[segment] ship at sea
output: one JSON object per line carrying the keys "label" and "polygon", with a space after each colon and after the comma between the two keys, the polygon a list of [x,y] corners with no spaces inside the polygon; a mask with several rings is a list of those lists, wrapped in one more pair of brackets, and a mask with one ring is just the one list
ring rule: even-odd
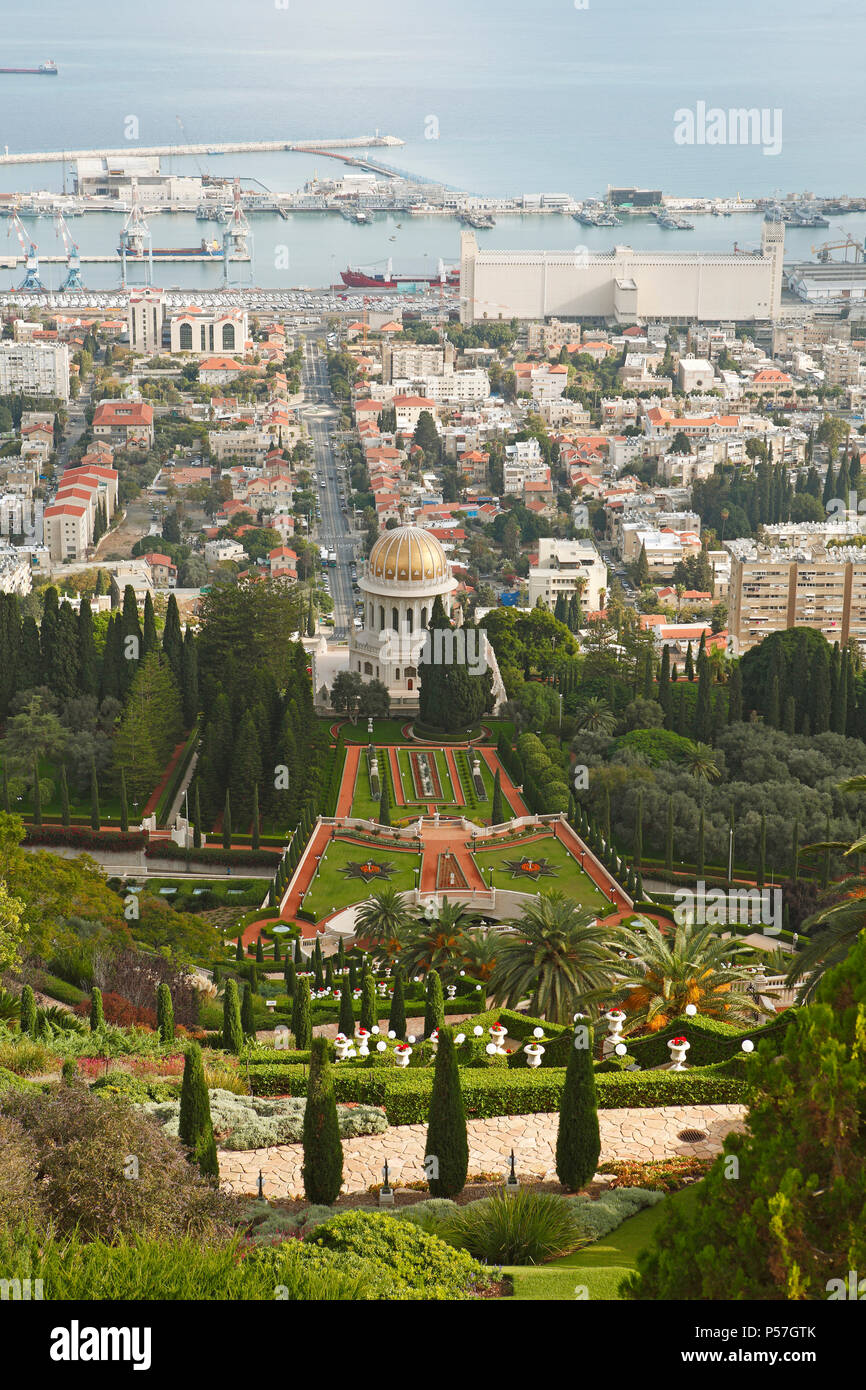
{"label": "ship at sea", "polygon": [[58,75],[58,69],[56,64],[53,60],[49,60],[40,64],[36,67],[24,67],[20,68],[10,67],[0,67],[0,74],[54,75]]}
{"label": "ship at sea", "polygon": [[386,264],[384,270],[376,270],[375,266],[367,267],[347,267],[341,274],[341,280],[346,287],[386,290],[398,290],[410,288],[415,285],[425,285],[431,288],[453,288],[459,286],[459,269],[455,267],[446,267],[440,259],[436,274],[394,273],[390,258]]}

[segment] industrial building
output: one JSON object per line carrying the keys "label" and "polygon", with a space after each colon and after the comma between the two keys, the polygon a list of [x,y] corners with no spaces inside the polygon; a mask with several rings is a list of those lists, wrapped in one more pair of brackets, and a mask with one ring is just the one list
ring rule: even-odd
{"label": "industrial building", "polygon": [[784,223],[764,222],[759,251],[725,253],[637,251],[621,244],[608,252],[590,253],[584,247],[573,251],[500,251],[480,249],[473,231],[461,233],[460,292],[461,322],[468,325],[488,319],[544,320],[549,317],[578,320],[592,319],[626,323],[658,319],[668,322],[770,321],[780,314],[784,255]]}

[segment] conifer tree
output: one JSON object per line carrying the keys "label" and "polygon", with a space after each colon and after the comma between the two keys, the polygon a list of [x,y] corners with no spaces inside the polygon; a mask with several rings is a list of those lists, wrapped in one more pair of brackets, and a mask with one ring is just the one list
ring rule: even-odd
{"label": "conifer tree", "polygon": [[218,1180],[220,1175],[218,1157],[212,1121],[199,1136],[194,1149],[194,1157],[202,1176]]}
{"label": "conifer tree", "polygon": [[739,722],[742,718],[742,679],[739,662],[735,662],[732,668],[729,683],[728,706],[728,724]]}
{"label": "conifer tree", "polygon": [[343,1155],[330,1058],[330,1046],[326,1039],[320,1037],[312,1040],[310,1065],[303,1128],[303,1177],[305,1197],[312,1205],[332,1205],[338,1197],[343,1179]]}
{"label": "conifer tree", "polygon": [[226,983],[223,1002],[223,1045],[228,1052],[237,1055],[243,1050],[244,1038],[237,984],[234,979],[229,979]]}
{"label": "conifer tree", "polygon": [[191,1042],[185,1050],[183,1079],[181,1089],[178,1137],[183,1144],[194,1152],[199,1141],[212,1127],[209,1096],[206,1081],[201,1046],[196,1042]]}
{"label": "conifer tree", "polygon": [[384,826],[390,826],[391,822],[390,809],[390,803],[387,776],[383,776],[381,788],[379,815],[379,823]]}
{"label": "conifer tree", "polygon": [[91,817],[91,828],[95,831],[99,831],[101,827],[98,780],[96,770],[95,761],[91,760],[90,789]]}
{"label": "conifer tree", "polygon": [[687,645],[687,649],[685,665],[685,676],[687,680],[694,681],[695,677],[695,672],[690,641]]}
{"label": "conifer tree", "polygon": [[300,1051],[309,1050],[312,1040],[311,1005],[311,996],[309,982],[306,977],[298,980],[293,1000],[292,1030],[295,1042],[295,1048]]}
{"label": "conifer tree", "polygon": [[33,821],[35,826],[42,826],[41,790],[40,783],[38,759],[34,759],[33,770]]}
{"label": "conifer tree", "polygon": [[104,1016],[102,994],[101,988],[93,986],[91,992],[91,997],[89,1021],[91,1031],[95,1031],[103,1026],[104,1022]]}
{"label": "conifer tree", "polygon": [[670,795],[668,800],[665,847],[665,867],[668,872],[672,872],[673,868],[674,846],[674,816],[673,795]]}
{"label": "conifer tree", "polygon": [[567,1190],[577,1192],[591,1181],[595,1173],[601,1149],[593,1058],[593,1031],[588,1022],[578,1021],[572,1045],[569,1051],[560,1105],[556,1150],[556,1171],[560,1181]]}
{"label": "conifer tree", "polygon": [[195,721],[199,708],[198,652],[195,635],[190,627],[187,627],[184,635],[182,652],[180,688],[181,692],[184,727],[190,728]]}
{"label": "conifer tree", "polygon": [[232,828],[231,805],[230,793],[227,788],[225,795],[222,823],[222,844],[225,849],[230,849],[232,844]]}
{"label": "conifer tree", "polygon": [[634,865],[639,869],[642,862],[643,816],[643,794],[639,790],[637,798],[635,824],[634,836],[633,859]]}
{"label": "conifer tree", "polygon": [[766,871],[766,818],[764,812],[761,815],[758,856],[757,886],[762,889],[765,885]]}
{"label": "conifer tree", "polygon": [[178,605],[176,595],[172,592],[169,597],[166,610],[162,642],[162,648],[168,660],[178,686],[182,689],[182,664],[183,642]]}
{"label": "conifer tree", "polygon": [[394,972],[394,988],[392,997],[388,1023],[389,1031],[393,1031],[398,1039],[405,1040],[406,1034],[406,1017],[404,991],[402,968],[398,965]]}
{"label": "conifer tree", "polygon": [[431,1196],[441,1198],[454,1198],[463,1190],[467,1178],[469,1157],[465,1110],[452,1028],[440,1026],[430,1105],[425,1150],[425,1164]]}
{"label": "conifer tree", "polygon": [[160,1040],[165,1044],[172,1042],[175,1036],[175,1029],[172,997],[168,984],[162,981],[157,990],[157,1021]]}
{"label": "conifer tree", "polygon": [[362,983],[362,991],[360,1015],[360,1025],[369,1032],[378,1022],[378,1011],[375,981],[372,975],[368,973],[364,977]]}
{"label": "conifer tree", "polygon": [[145,597],[143,616],[142,657],[158,647],[158,640],[153,602],[149,590]]}
{"label": "conifer tree", "polygon": [[704,810],[702,806],[699,816],[699,821],[696,870],[698,878],[703,878],[705,871],[705,825]]}
{"label": "conifer tree", "polygon": [[244,960],[244,953],[242,936],[240,934],[237,938],[236,945],[235,958],[238,960]]}
{"label": "conifer tree", "polygon": [[241,1004],[241,1020],[242,1030],[245,1037],[253,1037],[256,1031],[255,1026],[253,1006],[253,993],[251,983],[247,980],[243,985]]}
{"label": "conifer tree", "polygon": [[120,773],[120,830],[125,833],[129,830],[128,808],[125,775],[125,770],[121,766]]}
{"label": "conifer tree", "polygon": [[257,851],[260,847],[260,820],[258,784],[253,786],[252,809],[252,821],[251,844],[252,850]]}
{"label": "conifer tree", "polygon": [[195,848],[200,848],[202,843],[201,818],[200,791],[198,781],[196,781],[194,795],[194,818],[193,843]]}
{"label": "conifer tree", "polygon": [[343,976],[340,991],[340,1001],[339,1008],[338,1029],[345,1037],[353,1037],[355,1023],[352,999],[352,995],[347,976]]}
{"label": "conifer tree", "polygon": [[98,695],[99,690],[99,663],[94,638],[92,612],[90,600],[84,595],[81,599],[77,621],[77,657],[79,688],[82,694]]}
{"label": "conifer tree", "polygon": [[497,767],[495,774],[493,792],[491,825],[499,825],[503,823],[505,818],[501,785],[501,778],[500,769]]}
{"label": "conifer tree", "polygon": [[260,932],[256,941],[255,956],[257,963],[264,964],[264,959],[263,940]]}
{"label": "conifer tree", "polygon": [[425,991],[425,1003],[424,1036],[429,1037],[437,1028],[441,1029],[445,1021],[444,998],[440,975],[436,970],[430,970],[427,976]]}
{"label": "conifer tree", "polygon": [[289,998],[293,998],[296,988],[296,968],[290,952],[287,949],[284,967],[284,978],[286,993]]}

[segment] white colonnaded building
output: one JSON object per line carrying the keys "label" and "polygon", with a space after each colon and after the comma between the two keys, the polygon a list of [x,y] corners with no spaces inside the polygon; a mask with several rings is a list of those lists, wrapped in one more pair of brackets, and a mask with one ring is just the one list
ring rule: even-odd
{"label": "white colonnaded building", "polygon": [[723,252],[640,251],[621,244],[606,252],[589,252],[585,246],[571,251],[501,251],[479,248],[474,232],[461,233],[460,292],[460,322],[469,325],[487,320],[602,319],[621,324],[650,320],[691,322],[771,321],[780,315],[784,251],[784,222],[763,222],[760,250]]}
{"label": "white colonnaded building", "polygon": [[[347,648],[314,651],[313,682],[321,703],[322,686],[329,686],[341,669],[359,673],[364,681],[379,680],[388,688],[393,710],[418,711],[420,668],[424,655],[426,632],[437,596],[457,629],[462,625],[462,613],[454,598],[458,585],[440,541],[428,531],[418,526],[404,526],[383,532],[374,544],[358,582],[363,604],[362,626],[351,633]],[[493,674],[493,688],[497,707],[506,697],[496,658],[485,634],[479,633],[477,651],[470,651],[470,668],[489,666]],[[460,644],[455,642],[455,651],[461,652]]]}

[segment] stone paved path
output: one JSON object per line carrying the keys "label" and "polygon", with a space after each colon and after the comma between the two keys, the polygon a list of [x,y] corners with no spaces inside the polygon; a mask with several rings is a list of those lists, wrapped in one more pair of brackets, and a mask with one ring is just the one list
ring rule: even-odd
{"label": "stone paved path", "polygon": [[[632,1159],[647,1161],[683,1156],[711,1157],[719,1152],[726,1134],[744,1127],[745,1106],[735,1105],[693,1105],[654,1108],[607,1109],[599,1111],[602,1162]],[[555,1178],[555,1148],[558,1120],[556,1113],[468,1121],[469,1173],[506,1173],[510,1151],[514,1148],[518,1177]],[[362,1192],[381,1180],[381,1168],[387,1157],[391,1178],[404,1183],[422,1180],[426,1124],[392,1127],[383,1134],[344,1141],[344,1192]],[[258,1173],[262,1170],[265,1195],[272,1197],[302,1196],[302,1145],[296,1144],[239,1152],[220,1151],[220,1174],[225,1190],[243,1193],[255,1192]],[[706,1131],[707,1139],[694,1145],[679,1140],[679,1131],[690,1128]]]}

